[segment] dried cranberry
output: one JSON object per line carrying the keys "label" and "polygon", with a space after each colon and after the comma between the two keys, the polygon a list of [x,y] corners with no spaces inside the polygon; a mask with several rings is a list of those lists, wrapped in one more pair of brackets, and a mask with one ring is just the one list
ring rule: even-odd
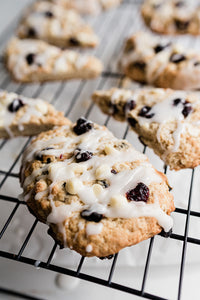
{"label": "dried cranberry", "polygon": [[76,124],[73,129],[76,134],[79,135],[83,134],[87,132],[93,128],[94,124],[90,121],[89,121],[86,119],[82,117],[78,119]]}
{"label": "dried cranberry", "polygon": [[35,57],[36,55],[33,53],[28,53],[30,54],[26,55],[26,60],[28,65],[32,65],[34,63]]}
{"label": "dried cranberry", "polygon": [[133,118],[130,118],[130,116],[127,120],[129,124],[133,127],[135,127],[137,123],[137,120]]}
{"label": "dried cranberry", "polygon": [[182,115],[183,114],[185,118],[190,114],[192,110],[192,106],[191,103],[190,103],[187,101],[185,101],[183,105],[184,105],[184,107],[182,111]]}
{"label": "dried cranberry", "polygon": [[108,188],[110,184],[109,183],[107,180],[97,180],[97,184],[101,185],[103,188]]}
{"label": "dried cranberry", "polygon": [[126,195],[127,199],[131,201],[138,201],[136,202],[140,201],[147,202],[149,197],[149,189],[145,184],[140,182],[141,183],[138,183],[136,187],[133,189],[127,192]]}
{"label": "dried cranberry", "polygon": [[36,37],[37,34],[36,33],[35,29],[31,27],[29,29],[28,27],[28,32],[27,33],[29,37]]}
{"label": "dried cranberry", "polygon": [[175,7],[181,7],[185,6],[185,2],[183,1],[179,1],[175,3]]}
{"label": "dried cranberry", "polygon": [[96,212],[91,212],[88,210],[83,210],[81,213],[81,217],[87,220],[88,221],[92,221],[97,223],[101,221],[103,217],[103,215]]}
{"label": "dried cranberry", "polygon": [[162,51],[171,45],[170,41],[169,43],[165,44],[159,44],[156,46],[154,48],[155,53],[158,53]]}
{"label": "dried cranberry", "polygon": [[76,161],[77,162],[79,163],[80,162],[86,161],[92,158],[93,154],[92,152],[86,151],[80,149],[76,149],[74,152]]}
{"label": "dried cranberry", "polygon": [[79,46],[80,44],[80,42],[75,38],[71,37],[69,40],[70,45],[75,46]]}
{"label": "dried cranberry", "polygon": [[151,109],[152,108],[148,106],[144,106],[140,111],[138,114],[139,116],[144,117],[149,119],[153,117],[155,114],[153,113],[149,113]]}
{"label": "dried cranberry", "polygon": [[112,104],[112,114],[114,115],[118,113],[119,111],[119,110],[116,104]]}
{"label": "dried cranberry", "polygon": [[180,105],[181,104],[183,108],[182,113],[183,114],[185,118],[190,114],[192,110],[192,106],[191,103],[180,98],[175,99],[173,101],[173,105],[176,106]]}
{"label": "dried cranberry", "polygon": [[176,53],[173,53],[170,57],[170,62],[175,63],[179,63],[187,59],[186,58],[184,55]]}
{"label": "dried cranberry", "polygon": [[43,162],[44,158],[43,154],[40,152],[38,153],[36,153],[35,158],[35,159],[40,161]]}
{"label": "dried cranberry", "polygon": [[126,44],[125,48],[125,52],[128,53],[132,51],[134,51],[135,47],[135,45],[134,44],[129,42],[129,43]]}
{"label": "dried cranberry", "polygon": [[135,68],[137,68],[143,71],[144,71],[145,67],[146,67],[146,63],[142,61],[138,61],[133,63],[132,62],[132,66]]}
{"label": "dried cranberry", "polygon": [[53,18],[54,16],[52,12],[51,11],[47,11],[44,13],[45,17],[49,18]]}
{"label": "dried cranberry", "polygon": [[125,112],[133,110],[136,106],[136,102],[133,100],[128,100],[124,106],[124,110]]}
{"label": "dried cranberry", "polygon": [[8,109],[10,112],[16,112],[22,107],[25,105],[21,99],[15,99],[9,104]]}
{"label": "dried cranberry", "polygon": [[176,26],[178,30],[183,31],[187,29],[190,23],[190,21],[184,21],[178,20],[174,20]]}
{"label": "dried cranberry", "polygon": [[47,164],[51,163],[51,158],[47,158],[46,164],[47,162]]}
{"label": "dried cranberry", "polygon": [[111,173],[113,174],[117,174],[117,171],[115,169],[111,169]]}
{"label": "dried cranberry", "polygon": [[176,106],[178,106],[181,102],[182,104],[182,99],[178,98],[173,100],[173,105]]}
{"label": "dried cranberry", "polygon": [[196,61],[195,63],[194,61],[194,66],[199,66],[200,65],[200,61]]}

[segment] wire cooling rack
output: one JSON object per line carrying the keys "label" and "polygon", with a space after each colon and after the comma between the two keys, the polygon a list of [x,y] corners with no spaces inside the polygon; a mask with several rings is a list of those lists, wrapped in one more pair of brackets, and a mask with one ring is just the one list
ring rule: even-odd
{"label": "wire cooling rack", "polygon": [[[3,68],[3,63],[1,58],[0,81],[0,87],[9,91],[14,91],[18,93],[23,93],[25,96],[46,98],[59,109],[65,111],[65,116],[70,117],[74,122],[81,114],[97,122],[111,127],[120,138],[125,138],[129,135],[134,135],[125,124],[120,125],[124,132],[120,131],[120,137],[117,129],[112,126],[112,122],[116,123],[108,117],[105,117],[92,103],[85,100],[90,98],[91,93],[96,89],[108,88],[112,86],[121,86],[124,78],[117,70],[117,62],[120,55],[120,51],[124,38],[130,34],[133,30],[144,29],[139,14],[140,1],[124,1],[123,5],[117,9],[90,20],[92,24],[101,38],[101,44],[98,49],[91,51],[103,60],[105,66],[105,70],[99,79],[91,81],[78,81],[25,85],[18,84],[11,82],[10,77]],[[162,300],[166,299],[159,295],[146,292],[146,283],[148,278],[155,238],[150,239],[140,287],[138,289],[117,283],[112,279],[118,262],[118,254],[115,254],[111,262],[108,278],[103,278],[84,273],[82,270],[87,258],[81,257],[76,270],[69,268],[60,266],[54,263],[54,254],[58,247],[57,243],[53,244],[48,256],[44,260],[38,261],[24,254],[28,244],[33,237],[39,220],[35,219],[32,224],[23,242],[20,246],[18,252],[7,251],[0,246],[0,256],[12,260],[35,266],[37,263],[42,268],[82,279],[91,282],[145,298]],[[11,212],[6,218],[3,225],[0,229],[0,240],[6,235],[10,225],[15,218],[17,212],[22,206],[26,206],[25,202],[18,200],[17,195],[13,196],[13,193],[8,192],[4,193],[6,182],[10,179],[18,179],[19,161],[24,150],[30,142],[31,138],[22,138],[20,144],[15,145],[15,141],[5,140],[0,140],[0,157],[5,155],[12,147],[15,158],[8,162],[6,160],[0,164],[0,213],[1,211],[1,203],[12,203],[13,205]],[[181,256],[179,267],[179,276],[176,299],[181,300],[182,287],[188,244],[200,245],[200,239],[195,237],[189,236],[189,226],[191,217],[200,218],[200,212],[197,210],[192,210],[191,207],[194,186],[198,184],[197,178],[194,180],[197,170],[189,171],[188,184],[189,188],[187,193],[183,193],[184,185],[179,193],[180,197],[184,195],[187,205],[185,208],[177,207],[174,215],[174,219],[179,215],[185,216],[184,233],[180,234],[172,233],[169,239],[181,241],[182,245]],[[17,20],[14,20],[3,34],[0,43],[1,50],[5,45],[7,40],[16,25]],[[27,299],[36,299],[35,297],[12,291],[1,286],[0,292]],[[162,167],[167,176],[170,171],[159,161],[160,170]],[[137,147],[146,152],[149,150],[139,144]]]}

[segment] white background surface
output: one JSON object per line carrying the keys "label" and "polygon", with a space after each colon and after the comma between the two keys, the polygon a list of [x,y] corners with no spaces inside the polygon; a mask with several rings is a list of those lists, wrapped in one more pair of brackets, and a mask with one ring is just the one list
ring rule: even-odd
{"label": "white background surface", "polygon": [[[75,300],[82,299],[86,300],[94,299],[98,300],[107,299],[142,299],[137,297],[81,280],[76,289],[64,291],[57,287],[55,282],[56,274],[42,269],[38,270],[34,267],[0,258],[0,286],[8,288],[47,299],[71,299]],[[177,295],[182,247],[182,243],[171,239],[164,239],[156,236],[153,248],[153,252],[145,291],[160,296],[171,299],[176,299]],[[108,12],[98,18],[90,19],[92,23],[96,24],[96,30],[104,41],[96,52],[103,60],[107,70],[108,66],[115,71],[121,45],[125,37],[131,32],[141,27],[141,22],[138,15],[134,14],[134,6],[133,13],[127,8],[121,8],[116,11],[120,19],[115,18],[112,22],[112,32],[110,24],[106,31],[106,23],[114,12]],[[139,245],[121,251],[119,257],[114,275],[113,281],[137,289],[141,288],[142,279],[149,242],[145,241]],[[18,252],[21,245],[34,220],[25,207],[20,207],[0,243],[0,249],[14,253]],[[185,272],[183,284],[182,299],[200,299],[200,290],[199,280],[200,276],[200,250],[199,246],[188,244]],[[39,260],[46,260],[54,242],[46,233],[47,227],[39,223],[23,255]],[[170,182],[174,189],[176,206],[186,208],[190,182],[191,171],[186,170],[177,173],[168,171]],[[0,0],[0,33],[4,30],[15,18],[29,1],[25,0]],[[70,118],[74,120],[87,111],[89,96],[99,83],[100,79],[95,81],[88,82],[82,91],[76,104],[70,114]],[[82,272],[105,279],[107,279],[112,261],[102,261],[95,259],[87,259],[83,266]],[[0,163],[1,169],[7,170],[20,147],[25,143],[23,137],[8,142],[5,150],[1,151]],[[80,256],[69,250],[61,250],[57,249],[55,258],[52,263],[68,267],[76,271]],[[66,110],[70,103],[66,103],[66,98],[72,99],[80,83],[75,81],[65,85],[56,103],[57,108]],[[17,179],[8,179],[2,189],[1,193],[15,197],[21,192]],[[1,229],[14,206],[11,202],[0,201],[0,229]],[[198,168],[195,175],[195,188],[193,194],[192,210],[200,211],[199,196],[199,188],[200,172]],[[178,234],[184,234],[185,216],[174,214],[174,232]],[[40,96],[51,101],[58,83],[51,83],[44,86]],[[110,120],[108,126],[118,137],[122,137],[126,125]],[[200,222],[193,217],[190,224],[189,236],[200,238]],[[102,124],[106,119],[95,106],[89,118]],[[163,163],[148,149],[147,154],[157,168],[162,169]],[[26,86],[22,93],[30,97],[37,89],[38,85]],[[127,138],[134,144],[137,149],[142,150],[142,146],[138,142],[134,134],[130,132]],[[117,84],[116,80],[108,79],[103,87],[110,87]],[[19,86],[10,82],[6,89],[14,91]],[[0,295],[0,299],[14,299],[10,296]],[[0,69],[0,82],[5,72]],[[18,172],[19,166],[18,163],[13,171]],[[129,26],[126,22],[129,17]],[[182,38],[183,42],[190,43]],[[125,25],[127,29],[123,31]],[[191,43],[195,42],[191,38]],[[115,63],[110,64],[111,60]]]}

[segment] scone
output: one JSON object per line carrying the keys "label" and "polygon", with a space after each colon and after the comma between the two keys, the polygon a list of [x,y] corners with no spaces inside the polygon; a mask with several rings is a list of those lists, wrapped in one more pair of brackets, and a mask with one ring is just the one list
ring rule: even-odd
{"label": "scone", "polygon": [[194,0],[166,0],[168,1],[160,0],[145,0],[141,10],[142,15],[146,25],[150,27],[153,31],[165,34],[183,34],[190,33],[188,34],[199,35],[200,33],[200,5],[198,1]]}
{"label": "scone", "polygon": [[138,152],[125,140],[119,140],[105,127],[93,123],[81,117],[76,124],[72,124],[41,134],[29,145],[23,156],[20,180],[24,191],[23,196],[30,210],[39,220],[48,224],[50,228],[50,233],[59,244],[75,250],[85,256],[105,257],[118,252],[122,248],[138,243],[162,231],[169,232],[173,223],[170,214],[174,209],[173,197],[169,191],[166,176],[153,168],[146,156]]}
{"label": "scone", "polygon": [[64,7],[65,8],[70,9],[74,9],[80,13],[81,14],[89,14],[96,15],[100,13],[105,10],[118,6],[122,1],[123,0],[72,0],[74,1],[68,0],[51,0],[51,1]]}
{"label": "scone", "polygon": [[51,129],[55,126],[61,126],[69,123],[68,119],[64,117],[62,112],[56,111],[54,107],[46,101],[39,99],[32,99],[13,93],[9,93],[0,89],[0,138],[7,138],[17,136],[32,136]]}
{"label": "scone", "polygon": [[62,50],[55,46],[50,45],[45,42],[40,40],[26,39],[21,40],[17,38],[13,38],[9,43],[5,52],[5,60],[7,68],[15,80],[21,82],[39,82],[57,80],[64,80],[76,78],[79,79],[91,79],[97,77],[102,71],[103,67],[101,61],[95,57],[83,54],[70,50]]}
{"label": "scone", "polygon": [[184,168],[194,168],[200,164],[200,101],[197,95],[180,91],[175,91],[168,89],[140,89],[133,91],[113,88],[107,91],[96,91],[93,95],[93,100],[101,109],[105,113],[112,116],[118,120],[128,122],[133,130],[138,134],[141,141],[152,149],[172,169],[177,170]]}
{"label": "scone", "polygon": [[95,47],[98,43],[98,39],[96,35],[93,31],[91,27],[85,23],[81,17],[73,10],[67,10],[60,6],[47,1],[38,1],[34,3],[28,9],[21,21],[17,30],[17,34],[19,38],[30,38],[41,39],[51,44],[61,47],[73,46],[86,47]]}
{"label": "scone", "polygon": [[137,32],[126,41],[122,58],[120,62],[123,72],[132,79],[137,81],[154,85],[158,87],[178,89],[195,89],[200,88],[200,54],[196,51],[189,49],[185,49],[181,45],[161,41],[160,38],[150,35],[144,32]]}

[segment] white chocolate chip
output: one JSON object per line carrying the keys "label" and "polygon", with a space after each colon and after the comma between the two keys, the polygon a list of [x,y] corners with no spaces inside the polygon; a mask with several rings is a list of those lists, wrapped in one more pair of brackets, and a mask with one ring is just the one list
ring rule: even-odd
{"label": "white chocolate chip", "polygon": [[73,179],[69,179],[66,183],[66,187],[65,187],[67,191],[68,192],[73,195],[73,194],[77,194],[80,189],[82,184],[80,180],[76,178],[71,178]]}
{"label": "white chocolate chip", "polygon": [[100,195],[102,193],[103,189],[103,187],[102,186],[98,184],[94,184],[93,187],[93,191],[96,196]]}
{"label": "white chocolate chip", "polygon": [[72,171],[75,172],[84,172],[86,170],[86,166],[82,164],[75,164],[71,166]]}
{"label": "white chocolate chip", "polygon": [[127,204],[127,200],[126,197],[125,197],[121,195],[118,195],[111,197],[110,201],[110,205],[113,207],[118,208],[125,206]]}
{"label": "white chocolate chip", "polygon": [[99,166],[96,170],[95,174],[96,178],[100,180],[105,179],[111,176],[111,169],[109,165],[104,164],[104,165]]}
{"label": "white chocolate chip", "polygon": [[47,104],[41,101],[39,102],[35,105],[36,109],[42,113],[42,114],[46,114],[48,110]]}
{"label": "white chocolate chip", "polygon": [[176,43],[173,47],[174,52],[178,53],[182,53],[184,50],[182,46],[177,44]]}
{"label": "white chocolate chip", "polygon": [[115,153],[116,151],[112,146],[108,145],[106,145],[104,150],[107,155],[110,155]]}

